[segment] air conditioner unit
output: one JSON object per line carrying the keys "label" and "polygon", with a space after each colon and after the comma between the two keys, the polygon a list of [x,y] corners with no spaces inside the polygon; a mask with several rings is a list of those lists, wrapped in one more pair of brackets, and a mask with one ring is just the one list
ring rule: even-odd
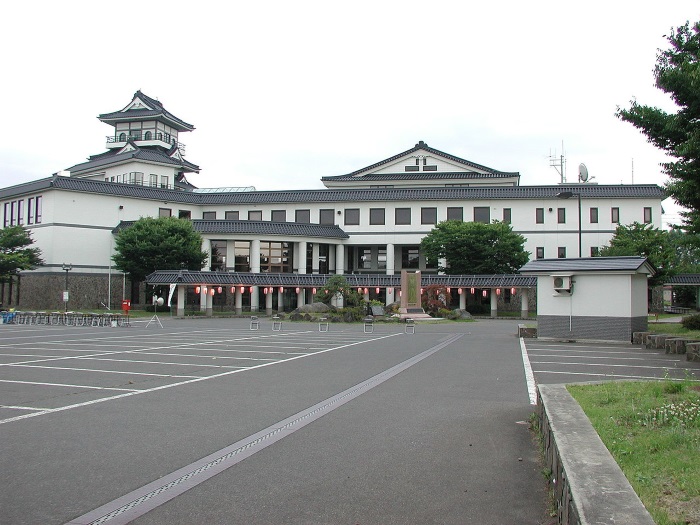
{"label": "air conditioner unit", "polygon": [[572,287],[572,276],[553,276],[553,287],[555,291],[570,291]]}

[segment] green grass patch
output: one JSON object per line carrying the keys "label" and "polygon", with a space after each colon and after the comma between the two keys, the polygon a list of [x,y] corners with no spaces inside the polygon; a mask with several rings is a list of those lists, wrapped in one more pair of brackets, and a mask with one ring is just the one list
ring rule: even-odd
{"label": "green grass patch", "polygon": [[597,385],[571,385],[567,389],[579,403],[609,450],[658,525],[700,524],[700,385],[694,381],[667,381],[647,382],[608,382]]}
{"label": "green grass patch", "polygon": [[649,332],[671,334],[691,338],[696,338],[700,339],[700,330],[688,330],[679,323],[649,323]]}

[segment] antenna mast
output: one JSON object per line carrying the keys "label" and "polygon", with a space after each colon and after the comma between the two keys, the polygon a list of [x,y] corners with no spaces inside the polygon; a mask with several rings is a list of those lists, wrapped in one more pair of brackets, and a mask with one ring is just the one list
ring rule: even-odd
{"label": "antenna mast", "polygon": [[566,183],[566,179],[565,170],[566,160],[563,153],[564,152],[563,141],[562,142],[562,154],[558,156],[556,154],[556,150],[553,156],[550,149],[550,166],[555,168],[560,176],[561,180],[561,184]]}

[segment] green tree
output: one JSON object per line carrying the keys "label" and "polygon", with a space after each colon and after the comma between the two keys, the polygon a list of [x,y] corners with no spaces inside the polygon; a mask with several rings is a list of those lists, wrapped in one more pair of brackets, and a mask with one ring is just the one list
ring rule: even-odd
{"label": "green tree", "polygon": [[343,304],[347,306],[352,305],[358,305],[361,303],[362,299],[358,292],[351,288],[344,276],[340,275],[334,275],[328,278],[323,291],[317,294],[317,300],[330,305],[331,300],[338,294],[343,297]]}
{"label": "green tree", "polygon": [[669,178],[666,189],[676,202],[690,210],[682,213],[684,224],[689,231],[700,233],[700,21],[692,26],[688,23],[674,30],[667,38],[671,49],[659,50],[654,71],[656,87],[668,94],[679,108],[676,113],[668,113],[660,108],[641,105],[633,100],[629,109],[617,109],[616,116],[624,121],[629,122],[642,131],[651,143],[675,160],[662,164],[663,171]]}
{"label": "green tree", "polygon": [[118,233],[115,242],[115,253],[113,260],[117,268],[128,275],[132,281],[139,282],[155,270],[170,270],[184,268],[190,270],[201,270],[208,256],[207,252],[201,250],[202,238],[194,229],[190,221],[171,217],[162,217],[158,218],[143,218]]}
{"label": "green tree", "polygon": [[658,272],[650,281],[651,285],[661,284],[669,277],[675,273],[676,253],[670,241],[668,232],[655,228],[651,225],[635,222],[629,225],[618,225],[615,234],[608,245],[601,248],[599,256],[644,256],[654,265]]}
{"label": "green tree", "polygon": [[448,274],[491,274],[514,273],[528,261],[529,253],[524,250],[525,237],[513,232],[510,224],[499,222],[489,224],[455,221],[445,221],[438,224],[421,242],[421,250],[429,261],[437,262],[443,259],[448,263],[444,266],[439,265],[438,269]]}
{"label": "green tree", "polygon": [[31,270],[44,263],[41,257],[41,250],[38,248],[29,248],[34,242],[29,231],[20,226],[12,226],[0,230],[0,280],[6,282],[22,270]]}

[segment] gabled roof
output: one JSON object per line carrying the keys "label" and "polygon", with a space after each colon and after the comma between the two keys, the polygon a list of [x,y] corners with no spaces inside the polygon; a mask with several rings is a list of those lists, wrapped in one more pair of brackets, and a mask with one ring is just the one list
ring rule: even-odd
{"label": "gabled roof", "polygon": [[179,131],[190,131],[194,129],[194,126],[180,119],[167,111],[159,101],[144,94],[140,90],[134,93],[134,94],[131,102],[121,110],[114,112],[101,114],[97,117],[103,122],[113,125],[117,122],[124,121],[159,120],[167,123]]}
{"label": "gabled roof", "polygon": [[[241,234],[290,236],[345,239],[350,236],[337,225],[326,225],[286,222],[221,220],[192,220],[193,229],[200,233],[211,234],[215,233],[224,234]],[[132,225],[135,221],[121,221],[113,231],[115,233]]]}
{"label": "gabled roof", "polygon": [[426,200],[463,200],[530,199],[554,199],[559,192],[572,191],[581,193],[582,199],[593,198],[597,199],[606,198],[614,199],[637,198],[664,199],[666,196],[663,189],[656,185],[609,185],[549,186],[474,187],[441,187],[425,188],[329,189],[282,191],[210,192],[204,193],[164,189],[130,184],[115,183],[70,177],[56,176],[28,183],[0,189],[0,199],[28,193],[28,187],[35,191],[40,191],[51,187],[64,190],[156,200],[201,205],[222,205],[320,203],[339,203],[364,201],[381,202]]}
{"label": "gabled roof", "polygon": [[561,258],[553,259],[542,259],[532,260],[519,269],[521,273],[528,274],[566,272],[621,272],[625,273],[641,271],[653,275],[656,271],[652,264],[644,257],[636,256],[622,256],[618,257]]}
{"label": "gabled roof", "polygon": [[88,161],[83,163],[78,164],[67,169],[73,175],[91,171],[95,169],[106,167],[113,164],[117,164],[133,160],[140,160],[144,161],[171,165],[180,167],[187,172],[199,172],[200,167],[174,154],[169,154],[172,149],[167,152],[157,147],[142,147],[136,146],[133,142],[129,142],[131,149],[124,151],[124,147],[121,151],[114,150],[110,150],[104,153],[89,157]]}
{"label": "gabled roof", "polygon": [[[438,157],[471,167],[484,172],[479,174],[481,178],[502,177],[519,177],[519,172],[503,172],[492,169],[455,156],[430,147],[424,141],[419,141],[413,148],[388,158],[366,167],[345,175],[322,177],[321,181],[329,181],[352,180],[358,178],[365,180],[367,175],[361,175],[364,173],[368,173],[400,159],[403,157],[422,151]],[[420,174],[412,173],[420,178],[426,178],[431,177],[435,174],[421,173]],[[374,174],[375,177],[382,179],[387,175],[382,175]]]}

